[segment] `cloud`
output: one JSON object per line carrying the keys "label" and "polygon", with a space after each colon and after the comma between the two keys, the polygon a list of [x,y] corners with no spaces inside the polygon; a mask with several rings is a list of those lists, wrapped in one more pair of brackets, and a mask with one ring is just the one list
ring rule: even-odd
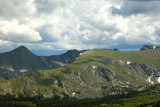
{"label": "cloud", "polygon": [[42,40],[41,35],[40,37],[39,32],[35,31],[36,30],[31,29],[27,26],[22,24],[20,24],[18,20],[14,20],[10,21],[0,21],[0,37],[1,39],[10,41],[15,42],[34,42]]}
{"label": "cloud", "polygon": [[19,0],[21,1],[17,0],[13,0],[9,1],[7,0],[3,1],[5,0],[0,0],[0,14],[1,18],[7,19],[18,18],[25,17],[29,15],[33,15],[35,14],[37,10],[34,5],[33,2],[35,0]]}
{"label": "cloud", "polygon": [[122,7],[121,8],[117,8],[115,6],[112,11],[114,15],[115,14],[120,14],[124,16],[127,16],[141,14],[150,15],[154,15],[158,16],[156,15],[160,14],[159,9],[160,9],[159,4],[160,6],[160,2],[157,0],[124,0],[123,3]]}
{"label": "cloud", "polygon": [[12,42],[3,40],[0,40],[0,53],[6,52],[11,50],[12,49],[16,48],[16,44]]}
{"label": "cloud", "polygon": [[7,41],[17,45],[25,45],[32,49],[74,49],[72,48],[78,49],[101,48],[108,48],[115,44],[135,44],[156,43],[160,42],[159,24],[160,24],[159,18],[160,2],[158,1],[154,1],[140,0],[142,1],[134,0],[96,0],[39,0],[20,0],[4,1],[0,0],[0,40]]}
{"label": "cloud", "polygon": [[0,45],[3,46],[7,46],[5,45],[9,46],[13,44],[13,43],[8,41],[0,40]]}
{"label": "cloud", "polygon": [[38,11],[41,13],[41,12],[45,13],[49,13],[53,11],[53,10],[58,8],[61,7],[59,8],[63,7],[64,8],[68,5],[72,3],[72,1],[70,0],[65,1],[67,0],[35,0],[34,2]]}

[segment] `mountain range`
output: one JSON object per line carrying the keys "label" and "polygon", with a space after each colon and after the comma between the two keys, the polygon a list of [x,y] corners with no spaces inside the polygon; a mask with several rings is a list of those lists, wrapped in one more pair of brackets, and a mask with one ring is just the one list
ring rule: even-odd
{"label": "mountain range", "polygon": [[[15,68],[17,72],[21,72],[17,70],[27,69],[28,70],[35,70],[35,72],[28,73],[29,71],[24,75],[5,81],[0,81],[0,95],[5,95],[9,94],[14,95],[17,99],[18,97],[29,98],[40,98],[49,98],[49,101],[53,100],[51,104],[62,103],[61,101],[74,101],[73,97],[74,98],[79,100],[88,99],[102,98],[106,96],[115,95],[119,95],[127,94],[134,91],[140,92],[145,90],[149,87],[158,85],[160,82],[160,49],[156,48],[151,48],[145,45],[141,51],[123,51],[103,49],[94,49],[86,51],[80,51],[72,50],[68,51],[64,54],[57,56],[51,56],[47,57],[41,56],[36,56],[29,51],[24,47],[20,47],[8,53],[1,54],[0,58],[6,58],[6,60],[1,60],[1,66],[6,64],[13,67],[13,71],[10,67],[10,72],[16,72],[14,70]],[[13,56],[16,57],[16,61],[12,60]],[[43,105],[50,105],[48,103]],[[19,61],[23,61],[20,64]],[[55,99],[61,99],[58,101]]]}
{"label": "mountain range", "polygon": [[6,80],[20,76],[32,71],[45,70],[53,69],[69,64],[75,60],[75,58],[83,51],[71,50],[70,50],[65,53],[60,55],[44,56],[37,56],[27,49],[26,47],[22,46],[17,48],[16,49],[9,52],[4,53],[0,54],[0,81],[5,80]]}

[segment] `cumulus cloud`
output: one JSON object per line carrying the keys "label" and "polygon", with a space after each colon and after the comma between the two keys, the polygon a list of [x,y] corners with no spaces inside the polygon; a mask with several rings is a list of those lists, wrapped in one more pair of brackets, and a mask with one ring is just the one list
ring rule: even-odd
{"label": "cumulus cloud", "polygon": [[36,7],[39,12],[49,13],[53,11],[55,9],[60,8],[58,7],[63,8],[64,8],[72,3],[72,0],[66,0],[68,1],[64,0],[36,0],[34,1],[36,6]]}
{"label": "cumulus cloud", "polygon": [[13,43],[8,41],[0,40],[0,45],[3,46],[7,46],[5,45],[9,46],[13,44]]}
{"label": "cumulus cloud", "polygon": [[7,0],[3,1],[5,0],[0,0],[0,14],[1,18],[7,19],[18,18],[25,17],[29,15],[33,15],[35,14],[37,9],[35,7],[33,3],[34,0],[13,0],[9,1]]}
{"label": "cumulus cloud", "polygon": [[75,48],[78,49],[101,48],[108,48],[116,44],[140,44],[151,43],[158,44],[160,41],[159,23],[160,24],[159,18],[160,2],[153,0],[155,1],[140,0],[142,1],[134,0],[66,0],[18,0],[6,1],[0,0],[0,40],[10,42],[17,46],[21,45],[25,45],[33,49],[71,49]]}
{"label": "cumulus cloud", "polygon": [[14,48],[16,48],[16,44],[12,42],[3,40],[0,40],[0,53],[4,52],[9,51]]}
{"label": "cumulus cloud", "polygon": [[34,30],[29,28],[30,27],[22,24],[19,24],[18,20],[13,20],[11,21],[0,21],[0,37],[1,39],[10,41],[15,42],[31,42],[38,41],[42,40],[41,36],[38,34],[40,33]]}

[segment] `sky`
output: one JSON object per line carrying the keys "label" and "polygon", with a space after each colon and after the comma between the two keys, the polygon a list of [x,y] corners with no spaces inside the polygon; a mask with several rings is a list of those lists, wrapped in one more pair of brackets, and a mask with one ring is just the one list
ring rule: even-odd
{"label": "sky", "polygon": [[136,46],[143,44],[153,44],[160,45],[160,1],[156,0],[0,0],[0,52],[8,51],[22,45],[32,50],[60,50],[79,49],[77,50],[100,48],[111,48],[116,46],[122,48],[128,46],[128,48],[136,49]]}

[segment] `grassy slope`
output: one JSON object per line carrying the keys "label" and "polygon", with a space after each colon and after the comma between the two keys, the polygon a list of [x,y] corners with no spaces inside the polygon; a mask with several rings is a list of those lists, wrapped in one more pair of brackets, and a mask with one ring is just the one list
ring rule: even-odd
{"label": "grassy slope", "polygon": [[95,61],[93,62],[97,61],[98,62],[102,60],[102,59],[106,59],[119,60],[126,61],[137,62],[143,64],[151,64],[157,67],[160,67],[159,65],[160,59],[160,55],[157,54],[160,53],[160,50],[153,50],[137,51],[116,51],[108,50],[96,49],[94,50],[85,52],[85,55],[83,55],[77,59],[79,61],[74,62],[74,64],[79,63],[84,63],[86,61]]}
{"label": "grassy slope", "polygon": [[[94,50],[84,52],[84,54],[77,58],[77,60],[71,64],[64,67],[52,70],[42,70],[37,72],[33,72],[28,74],[24,76],[18,77],[18,78],[7,81],[0,82],[0,87],[4,87],[1,89],[4,89],[6,93],[8,93],[6,92],[13,93],[9,90],[12,89],[14,93],[15,92],[21,93],[24,89],[29,89],[33,91],[38,90],[47,95],[53,95],[50,93],[54,90],[52,89],[59,89],[57,93],[64,91],[60,89],[56,86],[52,85],[51,84],[47,82],[50,81],[50,76],[48,76],[48,74],[52,74],[57,77],[63,82],[68,85],[68,86],[73,88],[73,91],[76,87],[71,84],[71,80],[66,79],[66,78],[65,74],[60,73],[60,71],[65,71],[66,73],[66,69],[70,69],[74,71],[79,72],[81,73],[84,80],[85,81],[89,83],[91,80],[87,73],[84,69],[85,66],[91,65],[95,65],[100,67],[107,68],[114,70],[122,75],[124,75],[126,74],[119,70],[121,66],[117,65],[110,65],[105,61],[118,60],[127,61],[136,62],[144,64],[151,65],[157,68],[160,68],[159,61],[160,63],[160,57],[158,53],[160,52],[160,50],[149,50],[137,52],[133,52],[127,51],[129,52],[123,51],[115,51],[99,49],[96,49]],[[41,79],[40,83],[43,83],[41,84],[37,84],[36,78],[39,79]],[[127,76],[130,78],[131,77],[134,81],[135,77],[131,75]]]}
{"label": "grassy slope", "polygon": [[[94,50],[85,52],[83,55],[77,58],[77,61],[67,66],[67,67],[72,69],[76,71],[82,72],[83,70],[81,69],[82,67],[87,65],[91,66],[95,65],[96,66],[111,69],[109,70],[114,71],[121,75],[126,76],[132,79],[133,80],[137,79],[136,78],[133,74],[125,74],[127,73],[123,71],[123,68],[127,67],[125,65],[113,64],[108,63],[108,61],[115,61],[119,60],[126,61],[135,62],[148,65],[158,69],[160,68],[160,55],[157,53],[160,53],[160,50],[154,50],[136,51],[118,51],[106,50],[100,49],[96,49]],[[85,75],[83,76],[86,76],[85,72],[84,73]]]}
{"label": "grassy slope", "polygon": [[[1,82],[0,83],[0,88],[6,91],[4,92],[7,93],[16,93],[21,94],[21,91],[25,91],[26,93],[34,95],[34,91],[39,91],[44,94],[48,96],[52,96],[53,92],[60,95],[64,92],[63,89],[62,89],[55,85],[51,85],[53,84],[49,82],[53,80],[51,80],[51,78],[49,74],[51,74],[58,78],[66,85],[72,89],[70,90],[75,90],[77,87],[72,84],[72,80],[67,79],[66,75],[60,72],[61,71],[67,72],[67,69],[71,69],[71,70],[81,74],[84,80],[89,85],[92,81],[95,82],[97,81],[92,80],[92,77],[89,77],[88,72],[86,72],[85,67],[88,66],[92,66],[94,65],[99,67],[108,68],[122,75],[126,75],[121,69],[122,66],[118,65],[111,65],[107,62],[109,61],[118,60],[136,62],[143,64],[151,65],[156,68],[160,68],[160,50],[147,50],[138,52],[138,51],[131,52],[129,51],[114,51],[108,50],[97,49],[93,50],[84,52],[81,56],[77,58],[78,59],[71,64],[67,66],[52,70],[41,70],[37,72],[33,72],[20,77],[14,79]],[[147,93],[143,93],[129,98],[125,98],[118,100],[123,103],[116,103],[111,105],[112,106],[125,106],[123,105],[130,106],[136,106],[141,104],[155,102],[155,101],[159,101],[160,95],[160,94],[156,92],[160,89],[159,87],[157,90],[154,90]],[[100,103],[102,104],[98,104],[98,106],[110,106],[110,103],[111,102],[104,102]],[[135,77],[131,75],[127,75],[128,78],[132,78],[134,81]],[[0,90],[0,94],[5,94]],[[26,89],[28,89],[31,91],[26,91]]]}

